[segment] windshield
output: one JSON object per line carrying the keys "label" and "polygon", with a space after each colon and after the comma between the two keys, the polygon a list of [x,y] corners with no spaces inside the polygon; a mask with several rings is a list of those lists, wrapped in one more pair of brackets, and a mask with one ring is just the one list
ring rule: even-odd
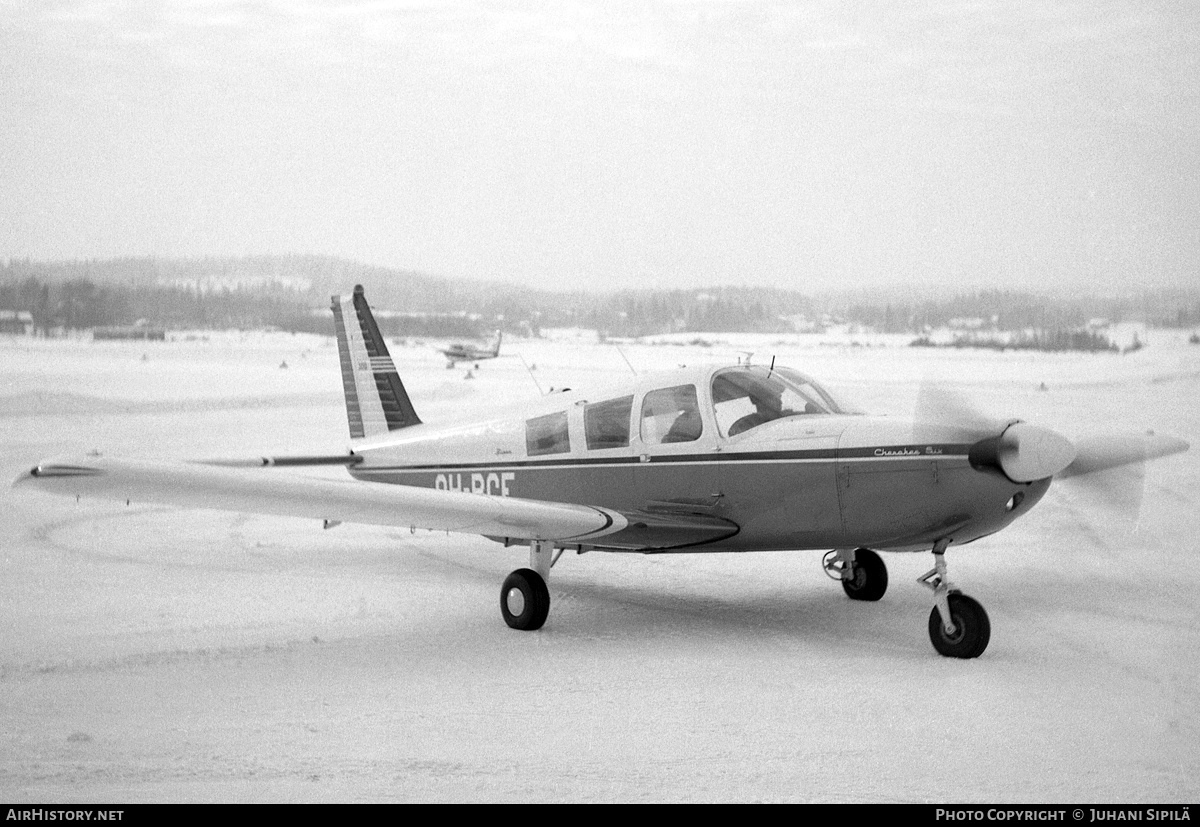
{"label": "windshield", "polygon": [[808,377],[790,368],[769,368],[761,366],[741,366],[720,371],[712,380],[712,393],[717,422],[721,432],[728,436],[734,436],[771,421],[791,416],[838,413],[844,413],[828,393]]}

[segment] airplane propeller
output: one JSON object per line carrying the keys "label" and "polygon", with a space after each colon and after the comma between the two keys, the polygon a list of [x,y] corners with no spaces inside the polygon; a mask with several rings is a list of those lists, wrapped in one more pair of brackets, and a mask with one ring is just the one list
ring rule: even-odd
{"label": "airplane propeller", "polygon": [[1072,441],[1052,430],[1018,420],[1004,420],[987,416],[959,393],[941,384],[924,382],[919,389],[914,420],[914,436],[920,441],[936,433],[945,434],[947,427],[974,441],[968,457],[973,467],[998,469],[1014,482],[1028,482],[1052,476],[1056,482],[1063,481],[1133,522],[1139,516],[1144,487],[1146,461],[1188,450],[1189,444],[1184,440],[1147,431],[1143,433],[1113,433],[1091,436]]}

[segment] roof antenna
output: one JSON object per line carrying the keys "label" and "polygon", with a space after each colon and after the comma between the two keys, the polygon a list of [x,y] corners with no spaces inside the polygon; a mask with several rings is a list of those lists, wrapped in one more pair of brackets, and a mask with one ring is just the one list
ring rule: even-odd
{"label": "roof antenna", "polygon": [[773,355],[771,361],[768,373],[768,379],[771,375],[773,373],[773,369],[776,357],[777,356]]}
{"label": "roof antenna", "polygon": [[621,344],[614,343],[614,345],[624,361],[630,369],[634,376],[638,376],[636,369],[632,365],[624,353],[620,345]]}
{"label": "roof antenna", "polygon": [[540,395],[545,396],[545,391],[543,391],[533,371],[522,354],[518,353],[517,355],[526,369],[528,374],[533,381],[538,390]]}

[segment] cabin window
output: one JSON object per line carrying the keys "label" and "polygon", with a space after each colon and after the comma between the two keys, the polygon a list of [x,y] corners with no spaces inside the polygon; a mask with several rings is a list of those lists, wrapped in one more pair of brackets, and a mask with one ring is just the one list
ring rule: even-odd
{"label": "cabin window", "polygon": [[703,429],[695,385],[683,385],[653,391],[646,394],[642,404],[640,436],[643,442],[649,445],[668,443],[690,442],[699,439]]}
{"label": "cabin window", "polygon": [[716,376],[712,384],[714,409],[719,429],[730,437],[777,419],[804,414],[824,414],[836,409],[830,398],[801,374],[783,369],[771,369],[755,367],[743,367],[726,370]]}
{"label": "cabin window", "polygon": [[629,445],[630,425],[633,395],[586,405],[584,412],[584,420],[586,443],[589,450],[626,447]]}
{"label": "cabin window", "polygon": [[526,434],[527,452],[529,456],[563,453],[570,452],[567,412],[560,412],[527,420],[526,425]]}

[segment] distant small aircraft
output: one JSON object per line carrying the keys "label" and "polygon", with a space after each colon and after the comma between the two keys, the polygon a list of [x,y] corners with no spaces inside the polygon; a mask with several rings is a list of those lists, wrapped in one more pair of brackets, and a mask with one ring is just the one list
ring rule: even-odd
{"label": "distant small aircraft", "polygon": [[498,358],[502,339],[502,330],[496,330],[492,345],[488,348],[479,348],[467,343],[455,343],[440,351],[448,359],[447,368],[453,368],[458,362],[477,362],[482,360]]}
{"label": "distant small aircraft", "polygon": [[[1056,479],[1079,476],[1186,450],[1187,442],[1163,436],[1114,437],[1075,444],[1053,431],[1017,420],[988,420],[947,404],[940,415],[905,421],[851,412],[811,378],[790,368],[744,364],[694,367],[636,377],[606,390],[563,392],[542,397],[518,414],[465,425],[436,426],[419,420],[362,292],[358,286],[349,298],[333,297],[333,307],[352,446],[350,453],[179,464],[141,462],[94,456],[41,462],[13,483],[56,493],[321,519],[327,527],[343,521],[480,534],[508,546],[528,545],[530,566],[513,571],[502,584],[500,606],[506,624],[520,630],[538,630],[549,616],[549,571],[564,550],[657,553],[826,549],[823,566],[853,600],[879,601],[888,586],[887,570],[877,551],[933,551],[934,567],[919,580],[934,592],[927,630],[935,649],[944,656],[970,659],[983,653],[990,639],[990,621],[982,606],[949,583],[946,550],[995,533],[1032,509]],[[235,466],[307,466],[344,464],[355,481],[316,480]]]}

